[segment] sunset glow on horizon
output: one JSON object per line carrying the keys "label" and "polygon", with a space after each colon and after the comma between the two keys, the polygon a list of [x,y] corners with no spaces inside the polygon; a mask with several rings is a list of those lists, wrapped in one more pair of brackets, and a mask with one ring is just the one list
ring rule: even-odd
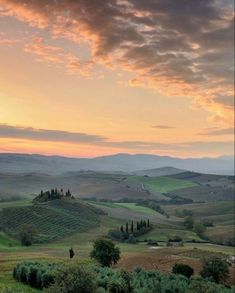
{"label": "sunset glow on horizon", "polygon": [[75,157],[92,157],[119,153],[168,155],[178,157],[196,157],[233,155],[234,149],[234,41],[233,0],[182,1],[108,0],[103,1],[93,0],[43,0],[39,1],[25,0],[0,0],[0,152],[29,153]]}

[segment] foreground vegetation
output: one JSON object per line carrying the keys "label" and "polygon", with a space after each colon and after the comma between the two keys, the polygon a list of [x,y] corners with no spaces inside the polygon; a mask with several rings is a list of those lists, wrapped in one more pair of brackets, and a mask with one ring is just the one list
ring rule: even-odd
{"label": "foreground vegetation", "polygon": [[46,289],[47,292],[56,293],[106,293],[147,293],[189,293],[232,293],[233,289],[215,283],[201,277],[191,278],[193,271],[189,266],[178,265],[173,267],[173,274],[164,274],[158,271],[148,271],[141,268],[136,268],[130,273],[124,270],[114,269],[107,267],[103,267],[93,264],[80,264],[73,262],[72,264],[64,263],[59,266],[53,264],[34,262],[24,262],[15,267],[13,275],[19,281],[39,289]]}

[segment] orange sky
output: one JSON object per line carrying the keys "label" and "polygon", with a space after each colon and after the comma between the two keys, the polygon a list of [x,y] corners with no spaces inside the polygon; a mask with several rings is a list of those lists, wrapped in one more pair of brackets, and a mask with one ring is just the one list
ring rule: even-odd
{"label": "orange sky", "polygon": [[[133,153],[147,153],[185,157],[232,155],[234,138],[233,123],[234,119],[233,90],[233,54],[232,1],[205,1],[195,8],[195,1],[189,0],[187,7],[183,4],[174,5],[173,1],[154,1],[151,8],[143,0],[130,1],[105,0],[101,10],[99,1],[70,0],[49,1],[13,0],[0,0],[0,152],[23,152],[88,157],[122,152]],[[185,14],[187,10],[191,13],[190,17]]]}

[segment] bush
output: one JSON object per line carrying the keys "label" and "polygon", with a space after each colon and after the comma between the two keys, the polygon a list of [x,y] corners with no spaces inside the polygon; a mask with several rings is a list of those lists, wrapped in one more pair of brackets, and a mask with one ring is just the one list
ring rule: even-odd
{"label": "bush", "polygon": [[173,266],[172,271],[175,274],[179,274],[183,275],[188,278],[189,278],[193,275],[194,271],[193,268],[188,265],[179,263]]}
{"label": "bush", "polygon": [[47,271],[42,275],[41,282],[42,280],[42,284],[41,287],[43,288],[47,288],[52,284],[55,282],[55,272],[51,271]]}
{"label": "bush", "polygon": [[38,271],[38,267],[36,266],[31,266],[28,271],[27,278],[27,285],[28,283],[31,287],[40,288],[40,282],[37,277]]}
{"label": "bush", "polygon": [[13,277],[18,281],[22,282],[31,286],[31,287],[40,288],[38,289],[46,288],[50,285],[54,283],[55,275],[56,269],[57,271],[57,266],[53,264],[42,263],[34,262],[26,261],[28,262],[24,262],[17,264],[13,271]]}
{"label": "bush", "polygon": [[[50,285],[45,291],[49,293],[135,293],[234,293],[234,288],[229,289],[222,285],[211,282],[209,280],[201,278],[190,278],[188,273],[186,278],[181,272],[189,271],[187,267],[185,270],[185,265],[178,264],[177,274],[164,274],[158,271],[148,271],[141,268],[137,268],[131,273],[118,269],[113,270],[112,268],[92,265],[81,265],[74,263],[71,264],[58,266],[35,262],[25,262],[25,263],[18,264],[14,270],[14,276],[20,276],[21,268],[26,268],[27,273],[35,282],[35,268],[38,268],[37,275],[37,282],[44,288],[50,284]],[[18,292],[7,288],[5,291],[1,290],[1,284],[0,286],[0,292],[9,293]],[[50,283],[54,281],[54,285]],[[179,265],[181,268],[179,271]]]}
{"label": "bush", "polygon": [[155,246],[159,246],[158,242],[154,240],[149,239],[148,241],[147,239],[147,245]]}
{"label": "bush", "polygon": [[198,236],[202,236],[205,231],[206,231],[206,227],[201,223],[194,223],[193,230]]}
{"label": "bush", "polygon": [[115,293],[128,293],[132,292],[132,288],[131,284],[132,276],[131,274],[123,270],[112,270],[111,268],[105,267],[95,267],[95,271],[97,275],[96,279],[97,285],[100,287],[98,288],[102,287],[110,293],[114,292]]}
{"label": "bush", "polygon": [[182,242],[183,240],[180,236],[176,236],[173,238],[168,239],[169,242]]}
{"label": "bush", "polygon": [[209,278],[214,281],[214,282],[223,284],[225,283],[229,276],[229,265],[226,260],[223,259],[218,257],[212,257],[214,258],[204,259],[203,262],[203,268],[200,274],[203,278]]}
{"label": "bush", "polygon": [[32,245],[33,241],[35,237],[38,233],[37,229],[32,225],[26,224],[22,225],[21,224],[18,235],[22,245],[24,246],[28,246]]}
{"label": "bush", "polygon": [[189,287],[189,293],[233,293],[234,291],[235,290],[231,289],[225,287],[221,285],[216,284],[208,281],[204,279],[199,277],[199,278],[192,279],[191,283]]}
{"label": "bush", "polygon": [[137,240],[136,239],[133,235],[134,234],[130,234],[128,238],[125,242],[131,244],[136,244]]}
{"label": "bush", "polygon": [[95,292],[97,288],[97,284],[95,280],[95,276],[94,271],[92,271],[88,266],[82,265],[78,266],[80,265],[72,264],[74,265],[68,265],[60,268],[57,273],[55,279],[55,283],[50,287],[49,288],[47,292],[56,293],[95,293]]}
{"label": "bush", "polygon": [[188,216],[186,218],[185,216],[184,222],[184,226],[187,227],[185,228],[190,230],[193,229],[194,224],[194,221],[192,217],[193,216]]}
{"label": "bush", "polygon": [[204,219],[202,222],[202,224],[206,227],[213,227],[214,225],[213,221],[209,219]]}

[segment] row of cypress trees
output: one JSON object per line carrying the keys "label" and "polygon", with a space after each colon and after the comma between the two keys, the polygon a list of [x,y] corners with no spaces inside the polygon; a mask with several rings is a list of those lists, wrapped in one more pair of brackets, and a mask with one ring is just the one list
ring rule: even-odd
{"label": "row of cypress trees", "polygon": [[140,231],[144,229],[151,228],[150,222],[148,218],[147,222],[146,220],[141,220],[136,222],[136,225],[134,225],[134,221],[132,221],[130,225],[129,225],[128,221],[125,226],[121,225],[120,228],[120,230],[123,234],[124,232],[129,233],[134,233],[136,231]]}

